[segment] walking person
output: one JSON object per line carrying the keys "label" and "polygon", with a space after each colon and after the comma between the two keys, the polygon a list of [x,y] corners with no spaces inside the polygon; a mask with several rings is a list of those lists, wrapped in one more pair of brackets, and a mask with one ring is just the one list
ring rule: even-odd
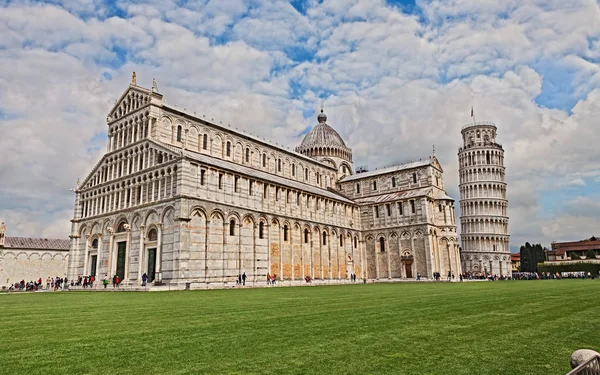
{"label": "walking person", "polygon": [[116,287],[118,276],[115,274],[112,279],[112,283],[113,289],[116,288]]}
{"label": "walking person", "polygon": [[109,282],[108,281],[108,277],[106,274],[103,280],[104,289],[106,289]]}
{"label": "walking person", "polygon": [[121,281],[119,276],[118,275],[114,276],[116,277],[115,281],[116,283],[116,287],[119,288],[120,284]]}
{"label": "walking person", "polygon": [[241,277],[243,287],[244,286],[245,286],[246,279],[247,277],[244,271]]}
{"label": "walking person", "polygon": [[270,285],[271,283],[271,276],[269,272],[267,275],[267,285]]}
{"label": "walking person", "polygon": [[417,276],[417,281],[420,281],[421,279],[421,275],[418,271]]}
{"label": "walking person", "polygon": [[142,276],[142,286],[144,286],[145,288],[147,281],[148,277],[146,273],[145,272]]}

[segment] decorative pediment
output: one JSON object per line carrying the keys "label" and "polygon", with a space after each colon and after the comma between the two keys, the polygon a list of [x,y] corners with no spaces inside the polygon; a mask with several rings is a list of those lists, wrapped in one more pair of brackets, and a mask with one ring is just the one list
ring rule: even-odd
{"label": "decorative pediment", "polygon": [[436,156],[432,156],[431,159],[431,165],[435,168],[439,170],[439,171],[443,173],[443,170],[440,163],[439,162]]}
{"label": "decorative pediment", "polygon": [[[136,143],[118,150],[104,155],[97,163],[92,170],[82,182],[78,186],[78,190],[88,189],[94,181],[95,178],[100,178],[103,172],[102,167],[106,161],[112,162],[123,158],[130,154],[134,154],[142,150],[150,147],[159,152],[163,158],[175,158],[182,156],[179,150],[164,144],[163,144],[148,139],[140,143]],[[163,161],[159,161],[159,163],[167,161],[163,159]]]}
{"label": "decorative pediment", "polygon": [[119,119],[150,104],[152,95],[159,95],[161,94],[153,93],[147,89],[131,84],[128,87],[118,100],[116,100],[114,105],[107,116],[107,122],[111,122]]}

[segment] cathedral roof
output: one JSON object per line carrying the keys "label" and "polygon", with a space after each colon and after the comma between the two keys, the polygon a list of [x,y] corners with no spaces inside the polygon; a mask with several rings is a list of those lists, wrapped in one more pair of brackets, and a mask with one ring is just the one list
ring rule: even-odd
{"label": "cathedral roof", "polygon": [[235,163],[225,160],[205,155],[198,152],[179,148],[160,141],[152,141],[174,151],[182,152],[184,156],[208,165],[210,165],[227,170],[266,181],[268,181],[297,190],[306,192],[350,204],[354,204],[354,202],[333,190],[325,189],[287,178]]}
{"label": "cathedral roof", "polygon": [[404,170],[426,166],[430,165],[433,161],[428,158],[427,159],[389,167],[373,170],[368,172],[358,173],[353,175],[347,176],[340,181],[342,182],[346,182],[375,176]]}
{"label": "cathedral roof", "polygon": [[321,112],[318,116],[318,123],[304,138],[299,148],[305,148],[317,146],[340,146],[346,148],[345,143],[339,134],[330,126],[326,123],[327,117],[322,109]]}
{"label": "cathedral roof", "polygon": [[23,249],[32,249],[55,250],[69,250],[70,246],[70,241],[65,239],[32,238],[24,237],[6,237],[5,240],[4,248]]}

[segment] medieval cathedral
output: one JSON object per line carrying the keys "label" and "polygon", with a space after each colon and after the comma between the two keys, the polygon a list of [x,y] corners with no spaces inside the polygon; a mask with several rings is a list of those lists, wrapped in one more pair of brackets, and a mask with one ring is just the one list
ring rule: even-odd
{"label": "medieval cathedral", "polygon": [[153,281],[198,288],[235,282],[239,274],[246,273],[249,283],[265,282],[268,274],[288,283],[305,283],[304,279],[344,281],[352,277],[384,280],[415,279],[418,273],[422,279],[431,279],[433,273],[460,275],[461,267],[453,200],[444,190],[443,169],[434,154],[421,161],[360,173],[354,173],[352,150],[329,124],[322,110],[316,124],[294,152],[166,104],[154,83],[151,89],[139,87],[134,79],[107,116],[108,138],[107,152],[77,188],[67,277],[73,279],[79,275],[118,276],[126,283],[139,283],[144,272]]}

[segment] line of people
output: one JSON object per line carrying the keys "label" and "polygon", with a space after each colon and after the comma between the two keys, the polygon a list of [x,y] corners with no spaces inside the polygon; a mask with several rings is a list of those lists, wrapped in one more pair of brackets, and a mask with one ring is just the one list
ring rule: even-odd
{"label": "line of people", "polygon": [[9,285],[8,292],[18,291],[32,291],[56,289],[62,289],[68,285],[68,281],[67,277],[63,278],[57,276],[54,278],[47,276],[45,288],[41,276],[38,280],[26,282],[24,279],[19,282]]}

